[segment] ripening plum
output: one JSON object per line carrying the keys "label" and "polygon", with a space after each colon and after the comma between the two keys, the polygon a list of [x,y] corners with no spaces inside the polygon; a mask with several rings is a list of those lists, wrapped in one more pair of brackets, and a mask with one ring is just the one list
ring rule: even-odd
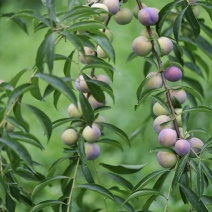
{"label": "ripening plum", "polygon": [[76,144],[77,140],[78,140],[78,136],[77,132],[73,129],[68,129],[66,130],[62,133],[62,134],[61,138],[64,144],[67,145],[72,145]]}
{"label": "ripening plum", "polygon": [[192,138],[187,141],[190,143],[191,150],[190,153],[190,157],[194,158],[195,157],[198,155],[201,150],[202,146],[203,148],[204,143],[199,139],[195,137]]}
{"label": "ripening plum", "polygon": [[80,103],[78,101],[78,105],[77,103],[78,109],[73,103],[69,105],[68,110],[68,115],[72,118],[80,118],[82,115],[82,111]]}
{"label": "ripening plum", "polygon": [[156,72],[150,72],[146,77],[146,78],[150,78],[149,79],[146,84],[146,88],[149,89],[154,89],[161,88],[163,85],[162,77],[161,77],[160,73]]}
{"label": "ripening plum", "polygon": [[180,108],[175,108],[176,119],[178,126],[178,127],[182,127],[182,116],[181,118],[182,109]]}
{"label": "ripening plum", "polygon": [[85,152],[87,160],[93,160],[97,158],[99,156],[100,152],[100,148],[98,144],[96,143],[86,143],[88,142],[84,143],[85,147]]}
{"label": "ripening plum", "polygon": [[94,121],[93,125],[97,127],[102,131],[103,130],[103,126],[97,123],[98,122],[105,122],[105,118],[103,116],[99,115]]}
{"label": "ripening plum", "polygon": [[169,66],[171,67],[168,67],[164,73],[165,78],[169,81],[174,82],[175,82],[181,79],[182,77],[182,73],[181,69],[177,68],[179,67],[173,66]]}
{"label": "ripening plum", "polygon": [[110,83],[110,79],[105,75],[101,74],[97,76],[97,80],[104,82],[109,85],[110,85],[111,81]]}
{"label": "ripening plum", "polygon": [[85,80],[84,79],[83,75],[81,75],[76,79],[75,83],[75,87],[78,91],[82,91],[84,93],[88,93],[89,91],[89,89]]}
{"label": "ripening plum", "polygon": [[104,4],[108,7],[109,12],[113,15],[115,15],[119,10],[120,5],[119,0],[104,0],[103,3]]}
{"label": "ripening plum", "polygon": [[122,8],[115,14],[114,18],[115,22],[121,25],[125,25],[131,22],[133,17],[133,15],[131,11],[132,10],[130,10],[127,8]]}
{"label": "ripening plum", "polygon": [[[174,127],[170,117],[166,115],[161,115],[159,116],[154,120],[153,125],[154,128],[157,133],[159,133],[164,129],[168,128],[173,129]],[[163,124],[164,123],[166,124]]]}
{"label": "ripening plum", "polygon": [[5,127],[6,131],[9,132],[13,132],[15,128],[15,126],[9,122],[6,122]]}
{"label": "ripening plum", "polygon": [[101,107],[105,105],[105,103],[99,102],[95,99],[93,95],[90,95],[88,99],[88,101],[93,109],[95,109],[99,107]]}
{"label": "ripening plum", "polygon": [[153,112],[155,116],[165,115],[169,115],[169,111],[166,110],[162,105],[157,102],[153,105]]}
{"label": "ripening plum", "polygon": [[152,49],[152,45],[150,41],[144,36],[140,36],[136,38],[135,38],[132,44],[132,48],[135,53],[140,56],[146,56],[150,53]]}
{"label": "ripening plum", "polygon": [[169,152],[159,151],[157,154],[157,159],[160,165],[165,168],[170,168],[174,167],[177,162],[177,157],[175,153],[173,152]]}
{"label": "ripening plum", "polygon": [[179,103],[182,104],[186,101],[187,97],[187,95],[185,91],[181,89],[182,90],[172,90],[171,92],[171,96],[174,96]]}
{"label": "ripening plum", "polygon": [[160,48],[161,52],[161,56],[168,55],[173,49],[173,44],[171,40],[169,38],[165,37],[160,37],[158,40],[158,41]]}
{"label": "ripening plum", "polygon": [[[107,12],[109,12],[109,11],[106,5],[101,3],[96,3],[92,5],[91,8],[98,8],[103,10]],[[106,13],[102,13],[99,15],[95,16],[95,18],[93,19],[100,21],[101,22],[105,21],[108,16],[108,14]]]}
{"label": "ripening plum", "polygon": [[142,9],[141,9],[138,14],[138,19],[142,25],[143,24],[145,26],[151,26],[156,24],[159,18],[158,11],[154,8],[147,7]]}
{"label": "ripening plum", "polygon": [[92,127],[88,126],[84,128],[82,132],[82,136],[85,140],[86,141],[90,143],[92,143],[98,140],[98,139],[101,135],[101,133],[100,129],[96,126],[92,125]]}
{"label": "ripening plum", "polygon": [[190,152],[190,144],[187,140],[181,139],[179,140],[175,143],[174,149],[177,154],[181,156],[183,156]]}
{"label": "ripening plum", "polygon": [[91,63],[93,60],[92,56],[96,55],[95,54],[95,53],[90,47],[86,47],[85,45],[84,50],[85,55],[84,53],[83,55],[83,52],[79,52],[78,57],[80,62],[84,64]]}
{"label": "ripening plum", "polygon": [[159,143],[163,146],[165,146],[169,147],[174,146],[177,140],[177,134],[175,130],[167,128],[168,129],[164,129],[159,133],[158,138]]}
{"label": "ripening plum", "polygon": [[[145,28],[141,31],[140,35],[143,36],[147,37],[146,38],[150,39],[149,32],[148,34],[147,28]],[[158,35],[155,29],[154,28],[150,28],[152,34],[152,38],[158,38]]]}
{"label": "ripening plum", "polygon": [[106,59],[108,57],[104,50],[101,48],[102,47],[98,45],[97,48],[97,56],[102,59]]}
{"label": "ripening plum", "polygon": [[[138,19],[138,14],[140,10],[138,5],[136,5],[133,10],[133,14],[136,19]],[[148,6],[146,4],[142,3],[143,8],[146,8]]]}

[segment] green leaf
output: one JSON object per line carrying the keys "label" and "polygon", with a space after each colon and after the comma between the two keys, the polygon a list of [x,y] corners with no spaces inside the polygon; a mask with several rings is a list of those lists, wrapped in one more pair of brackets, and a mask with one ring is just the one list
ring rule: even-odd
{"label": "green leaf", "polygon": [[156,68],[157,71],[158,69],[158,65],[157,64],[152,57],[144,57],[144,60],[151,64],[152,66]]}
{"label": "green leaf", "polygon": [[169,112],[170,112],[169,106],[167,104],[164,100],[157,96],[152,96],[153,100],[154,99],[162,106]]}
{"label": "green leaf", "polygon": [[182,185],[180,185],[181,188],[187,198],[197,212],[209,212],[209,211],[204,204],[194,192],[187,187],[186,187]]}
{"label": "green leaf", "polygon": [[0,143],[1,143],[5,145],[12,150],[25,161],[29,165],[32,170],[34,170],[33,167],[33,163],[31,157],[29,153],[25,148],[25,147],[16,141],[8,140],[10,139],[0,138]]}
{"label": "green leaf", "polygon": [[189,68],[191,71],[195,72],[202,77],[203,77],[203,75],[202,70],[198,67],[200,66],[198,66],[193,62],[186,62],[185,61],[184,66]]}
{"label": "green leaf", "polygon": [[197,112],[207,112],[211,113],[212,111],[212,109],[208,107],[204,106],[194,106],[196,107],[189,108],[182,111],[182,113]]}
{"label": "green leaf", "polygon": [[15,87],[20,79],[26,72],[30,71],[30,69],[24,69],[19,72],[13,77],[11,79],[9,82],[9,84],[10,84],[14,87]]}
{"label": "green leaf", "polygon": [[197,0],[196,5],[198,5],[205,9],[208,14],[209,15],[211,20],[212,20],[212,4],[211,3],[207,3],[202,1],[198,1]]}
{"label": "green leaf", "polygon": [[100,185],[96,184],[89,183],[87,184],[83,184],[76,187],[78,188],[82,188],[93,191],[98,192],[98,193],[103,195],[108,198],[113,200],[114,198],[113,194],[108,190],[104,187]]}
{"label": "green leaf", "polygon": [[203,37],[199,35],[196,39],[197,40],[195,40],[198,46],[205,54],[211,58],[212,54],[212,46],[210,42],[209,42]]}
{"label": "green leaf", "polygon": [[75,51],[72,51],[68,57],[68,59],[66,60],[64,65],[63,72],[66,77],[70,77],[72,75],[70,74],[71,70],[72,58],[73,58]]}
{"label": "green leaf", "polygon": [[55,181],[63,179],[67,179],[69,177],[63,176],[58,176],[54,177],[48,178],[42,181],[36,186],[35,187],[32,192],[31,198],[34,202],[35,197],[40,194],[41,190],[43,189],[48,185],[49,185]]}
{"label": "green leaf", "polygon": [[80,135],[79,139],[78,140],[78,145],[80,157],[82,161],[83,164],[86,164],[86,158],[85,149],[84,140],[82,136]]}
{"label": "green leaf", "polygon": [[202,163],[200,163],[198,164],[197,173],[197,187],[198,195],[201,199],[202,194],[203,196],[204,188],[204,177],[202,167]]}
{"label": "green leaf", "polygon": [[34,206],[30,211],[31,212],[38,212],[42,210],[44,208],[50,206],[58,205],[59,203],[59,205],[64,204],[62,201],[56,200],[45,200],[47,201],[43,201]]}
{"label": "green leaf", "polygon": [[6,206],[7,210],[11,212],[15,212],[16,206],[16,202],[12,199],[14,198],[10,198],[12,197],[8,194],[10,193],[7,193],[6,198]]}
{"label": "green leaf", "polygon": [[202,202],[206,205],[212,205],[212,196],[208,196],[204,195],[201,197]]}
{"label": "green leaf", "polygon": [[210,179],[211,182],[212,180],[212,173],[211,169],[210,169],[203,163],[202,162],[202,167],[204,170],[205,175]]}
{"label": "green leaf", "polygon": [[[118,147],[123,153],[123,148],[121,144],[117,141],[112,139],[104,138],[99,140],[98,139],[97,143],[101,142],[102,143],[112,145]],[[98,125],[98,122],[94,122],[97,123]]]}
{"label": "green leaf", "polygon": [[59,119],[57,120],[52,122],[52,127],[53,129],[64,124],[69,123],[72,121],[83,121],[81,119],[77,118],[61,118],[63,119]]}
{"label": "green leaf", "polygon": [[172,190],[175,191],[177,185],[181,177],[182,173],[183,173],[187,163],[188,162],[189,154],[187,154],[181,158],[178,163],[176,169],[174,177],[172,183]]}
{"label": "green leaf", "polygon": [[0,194],[2,202],[5,203],[6,199],[7,190],[7,186],[5,182],[1,176],[0,177]]}
{"label": "green leaf", "polygon": [[201,149],[201,152],[204,152],[205,149],[208,149],[206,148],[212,145],[212,138],[209,138],[205,143]]}
{"label": "green leaf", "polygon": [[[182,184],[184,186],[188,186],[189,185],[189,181],[188,174],[187,172],[184,172],[181,177],[180,180],[180,184]],[[185,205],[186,204],[188,203],[188,201],[185,194],[183,192],[180,186],[179,188],[180,194],[182,199]]]}
{"label": "green leaf", "polygon": [[74,93],[67,85],[63,80],[58,77],[52,75],[44,74],[37,74],[34,76],[40,78],[44,80],[48,83],[53,87],[59,91],[67,97],[77,106],[77,99]]}
{"label": "green leaf", "polygon": [[191,88],[186,86],[182,86],[182,89],[186,91],[187,92],[188,92],[202,103],[202,97],[200,93],[195,90]]}
{"label": "green leaf", "polygon": [[126,203],[124,199],[118,196],[114,195],[114,201],[120,204],[121,204],[121,206],[125,208],[129,211],[131,212],[135,212],[135,211],[132,206],[128,203]]}
{"label": "green leaf", "polygon": [[34,87],[34,89],[30,90],[31,95],[35,98],[39,100],[42,100],[42,97],[39,86],[39,82],[38,78],[32,78],[31,81],[31,83]]}
{"label": "green leaf", "polygon": [[25,105],[26,107],[34,113],[39,120],[43,127],[44,131],[46,134],[48,139],[50,139],[52,131],[52,128],[51,121],[47,115],[41,110],[31,105]]}
{"label": "green leaf", "polygon": [[89,169],[87,165],[87,164],[82,163],[81,166],[82,172],[85,178],[88,183],[94,183],[94,180],[90,170]]}
{"label": "green leaf", "polygon": [[146,164],[138,165],[127,165],[123,164],[113,165],[102,163],[98,164],[109,170],[115,173],[120,174],[130,174],[135,173],[139,171],[146,166]]}

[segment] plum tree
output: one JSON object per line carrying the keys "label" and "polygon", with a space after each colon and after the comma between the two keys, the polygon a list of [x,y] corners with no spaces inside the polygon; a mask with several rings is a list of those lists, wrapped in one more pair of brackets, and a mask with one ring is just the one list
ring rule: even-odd
{"label": "plum tree", "polygon": [[171,40],[169,38],[165,37],[161,37],[158,39],[158,43],[160,47],[161,55],[162,56],[168,55],[173,49],[173,44]]}
{"label": "plum tree", "polygon": [[[101,3],[96,3],[92,5],[91,8],[98,8],[104,10],[105,12],[109,12],[109,11],[106,5]],[[108,14],[106,13],[102,13],[99,15],[94,17],[95,19],[102,22],[105,21],[108,16]]]}
{"label": "plum tree", "polygon": [[68,110],[68,115],[72,118],[80,118],[82,116],[82,112],[80,103],[78,101],[78,105],[77,103],[78,108],[72,103],[69,105]]}
{"label": "plum tree", "polygon": [[177,161],[177,157],[175,153],[173,152],[169,152],[159,151],[157,154],[157,159],[160,165],[165,168],[170,168],[174,167]]}
{"label": "plum tree", "polygon": [[158,12],[155,8],[147,7],[142,9],[141,9],[138,14],[138,19],[140,22],[141,23],[145,26],[151,26],[156,24],[159,18]]}
{"label": "plum tree", "polygon": [[159,143],[163,146],[165,146],[169,147],[174,146],[177,140],[177,134],[175,130],[167,128],[168,129],[164,129],[159,133],[158,138]]}
{"label": "plum tree", "polygon": [[146,78],[149,78],[146,84],[146,89],[152,89],[161,88],[163,85],[162,77],[161,77],[160,73],[156,72],[151,72],[147,74]]}
{"label": "plum tree", "polygon": [[86,143],[88,142],[84,143],[85,148],[85,152],[87,160],[93,160],[97,158],[99,156],[100,152],[100,148],[98,144],[96,143]]}
{"label": "plum tree", "polygon": [[190,144],[187,140],[183,139],[178,140],[175,144],[174,149],[177,154],[181,156],[183,156],[190,152]]}
{"label": "plum tree", "polygon": [[196,157],[199,152],[200,152],[202,147],[203,147],[204,143],[198,138],[194,137],[188,140],[188,141],[190,145],[191,149],[190,153],[190,157],[194,158],[195,157]]}
{"label": "plum tree", "polygon": [[181,69],[177,68],[179,67],[173,66],[169,66],[171,67],[168,67],[164,73],[165,78],[169,81],[174,82],[175,82],[181,79],[182,77],[182,73]]}
{"label": "plum tree", "polygon": [[68,129],[66,130],[62,133],[62,134],[61,138],[64,144],[67,145],[72,145],[76,144],[77,140],[78,140],[78,136],[77,132],[73,129]]}
{"label": "plum tree", "polygon": [[111,83],[109,78],[105,75],[104,74],[100,74],[97,76],[97,80],[104,82],[109,85],[111,84],[109,83]]}
{"label": "plum tree", "polygon": [[168,128],[173,129],[174,127],[170,117],[166,115],[162,115],[158,116],[154,121],[153,124],[154,130],[158,133],[159,133],[164,129]]}
{"label": "plum tree", "polygon": [[125,25],[130,23],[132,21],[133,15],[130,9],[126,8],[121,8],[114,16],[114,18],[115,22],[121,25]]}
{"label": "plum tree", "polygon": [[92,56],[96,55],[95,54],[95,52],[89,47],[85,46],[84,49],[84,53],[80,51],[79,52],[78,57],[80,62],[84,64],[91,63],[93,60]]}
{"label": "plum tree", "polygon": [[150,52],[152,50],[152,46],[150,41],[144,36],[140,36],[136,38],[135,38],[132,44],[132,48],[135,53],[140,56],[147,56]]}
{"label": "plum tree", "polygon": [[89,89],[85,80],[84,79],[83,75],[81,75],[76,79],[75,83],[75,87],[78,91],[82,91],[84,93],[88,93],[89,91]]}
{"label": "plum tree", "polygon": [[85,140],[86,141],[90,143],[92,143],[98,140],[98,139],[101,135],[101,131],[100,130],[97,126],[93,125],[91,126],[93,127],[87,126],[85,127],[82,132],[82,136]]}
{"label": "plum tree", "polygon": [[115,15],[119,10],[120,5],[119,0],[104,0],[103,3],[104,4],[108,7],[109,12],[113,15]]}
{"label": "plum tree", "polygon": [[174,96],[179,103],[182,104],[186,101],[187,97],[187,95],[185,91],[181,89],[179,90],[172,90],[171,92],[171,96]]}
{"label": "plum tree", "polygon": [[169,111],[166,110],[160,103],[156,102],[153,106],[153,114],[156,116],[165,115],[169,115]]}

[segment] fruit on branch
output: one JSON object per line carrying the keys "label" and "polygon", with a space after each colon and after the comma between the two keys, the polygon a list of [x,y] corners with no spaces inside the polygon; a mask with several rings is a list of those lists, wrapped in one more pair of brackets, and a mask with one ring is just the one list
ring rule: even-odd
{"label": "fruit on branch", "polygon": [[100,152],[100,148],[98,144],[94,143],[86,143],[88,142],[84,143],[85,147],[85,152],[87,160],[93,160],[97,158],[99,156]]}
{"label": "fruit on branch", "polygon": [[195,137],[192,138],[188,140],[188,141],[190,145],[191,149],[190,153],[190,157],[194,158],[195,157],[200,153],[202,146],[203,148],[204,143],[199,139]]}
{"label": "fruit on branch", "polygon": [[157,154],[157,159],[160,165],[165,168],[170,168],[174,167],[177,162],[177,157],[175,153],[173,152],[169,152],[159,151]]}
{"label": "fruit on branch", "polygon": [[130,10],[127,8],[122,8],[115,14],[114,18],[115,22],[121,25],[125,25],[131,22],[133,17],[133,15],[131,11],[132,10]]}
{"label": "fruit on branch", "polygon": [[77,140],[78,140],[78,136],[77,132],[73,129],[68,129],[66,130],[62,133],[62,134],[61,138],[64,144],[67,145],[72,145],[76,144]]}
{"label": "fruit on branch", "polygon": [[181,118],[182,109],[180,108],[175,108],[176,119],[178,127],[182,127],[182,116]]}
{"label": "fruit on branch", "polygon": [[75,88],[79,91],[80,91],[84,93],[88,93],[89,91],[89,89],[85,80],[84,79],[83,75],[81,75],[76,79],[75,84]]}
{"label": "fruit on branch", "polygon": [[73,103],[69,105],[68,110],[68,115],[72,118],[80,118],[82,116],[82,112],[80,103],[78,101],[77,107],[78,105],[78,109]]}
{"label": "fruit on branch", "polygon": [[146,56],[151,52],[152,48],[151,42],[144,36],[140,36],[136,38],[135,38],[132,44],[132,48],[135,53],[140,56]]}
{"label": "fruit on branch", "polygon": [[[106,29],[105,32],[104,32],[108,39],[109,39],[110,43],[112,43],[113,39],[113,34],[110,30]],[[102,31],[103,32],[102,28],[100,31]]]}
{"label": "fruit on branch", "polygon": [[97,76],[97,80],[104,82],[109,85],[110,85],[111,81],[110,83],[110,79],[105,75],[101,74]]}
{"label": "fruit on branch", "polygon": [[162,115],[158,116],[154,121],[153,124],[154,130],[158,133],[159,133],[164,129],[168,128],[173,129],[174,127],[170,117],[166,115]]}
{"label": "fruit on branch", "polygon": [[115,15],[119,10],[120,5],[119,0],[104,0],[103,3],[104,4],[108,7],[109,12],[113,15]]}
{"label": "fruit on branch", "polygon": [[98,45],[97,48],[97,56],[102,59],[106,59],[107,58],[107,54],[105,52],[101,47],[101,46]]}
{"label": "fruit on branch", "polygon": [[[150,38],[147,28],[145,28],[141,31],[140,35],[143,36],[147,37],[146,38],[150,39]],[[152,34],[152,38],[158,38],[159,37],[155,29],[154,28],[150,28]]]}
{"label": "fruit on branch", "polygon": [[[92,5],[91,8],[98,8],[103,10],[107,12],[109,12],[109,11],[106,5],[101,3],[96,3]],[[99,15],[97,15],[93,18],[96,20],[100,21],[101,22],[105,21],[108,16],[108,14],[106,13],[102,13]]]}
{"label": "fruit on branch", "polygon": [[181,156],[183,156],[190,152],[190,144],[187,140],[181,139],[179,140],[175,143],[174,149],[177,154]]}
{"label": "fruit on branch", "polygon": [[[138,5],[136,5],[133,10],[133,14],[135,18],[138,18],[138,14],[140,10]],[[146,4],[142,3],[143,8],[149,7],[146,5]]]}
{"label": "fruit on branch", "polygon": [[78,57],[80,62],[84,64],[91,63],[93,60],[92,56],[96,55],[95,54],[95,53],[90,47],[86,47],[85,45],[84,50],[84,54],[83,52],[79,52]]}
{"label": "fruit on branch", "polygon": [[158,141],[162,146],[166,146],[169,147],[174,146],[177,140],[177,134],[175,130],[167,128],[168,129],[164,129],[159,133],[158,137]]}
{"label": "fruit on branch", "polygon": [[98,139],[101,135],[101,131],[100,130],[97,126],[93,125],[91,126],[93,127],[87,126],[85,127],[82,132],[82,136],[84,139],[86,141],[90,143],[92,143],[98,140]]}
{"label": "fruit on branch", "polygon": [[145,77],[148,78],[149,78],[146,84],[146,89],[154,89],[161,88],[163,85],[162,77],[161,77],[160,73],[156,72],[151,72]]}
{"label": "fruit on branch", "polygon": [[161,56],[168,55],[173,49],[173,44],[171,40],[169,38],[165,37],[161,37],[158,39],[158,43],[160,47],[161,52]]}
{"label": "fruit on branch", "polygon": [[156,116],[165,115],[169,115],[169,111],[166,110],[160,103],[156,102],[153,106],[153,114]]}
{"label": "fruit on branch", "polygon": [[185,91],[181,89],[182,90],[172,90],[171,92],[171,96],[174,96],[179,103],[182,104],[186,101],[187,97],[187,95]]}
{"label": "fruit on branch", "polygon": [[103,126],[95,122],[105,122],[105,118],[103,116],[99,115],[94,121],[93,125],[97,127],[102,131],[103,130]]}
{"label": "fruit on branch", "polygon": [[181,79],[182,77],[182,73],[181,69],[176,66],[172,66],[168,67],[164,73],[165,78],[169,81],[174,82],[175,82]]}
{"label": "fruit on branch", "polygon": [[93,95],[91,95],[88,97],[88,101],[93,109],[95,109],[99,107],[101,107],[105,105],[105,103],[99,102],[95,99]]}
{"label": "fruit on branch", "polygon": [[138,19],[142,25],[143,24],[145,26],[151,26],[156,24],[159,18],[158,11],[154,8],[147,7],[142,9],[141,9],[138,14]]}
{"label": "fruit on branch", "polygon": [[6,131],[9,132],[13,132],[15,128],[15,126],[9,122],[6,122],[5,127]]}

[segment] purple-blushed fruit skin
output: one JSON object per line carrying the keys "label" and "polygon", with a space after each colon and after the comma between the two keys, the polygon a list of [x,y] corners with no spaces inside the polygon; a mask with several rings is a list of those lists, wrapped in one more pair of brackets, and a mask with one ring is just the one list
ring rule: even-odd
{"label": "purple-blushed fruit skin", "polygon": [[[159,133],[164,129],[168,128],[172,129],[174,128],[173,123],[171,120],[170,122],[171,118],[169,116],[165,115],[160,115],[162,116],[158,116],[154,121],[153,124],[154,130],[158,133]],[[162,123],[166,123],[164,122],[169,122],[167,123],[166,124],[161,126]]]}
{"label": "purple-blushed fruit skin", "polygon": [[154,8],[147,7],[142,9],[141,9],[138,14],[138,19],[142,25],[143,24],[145,26],[151,26],[156,24],[159,18],[158,11]]}
{"label": "purple-blushed fruit skin", "polygon": [[169,128],[165,129],[164,129],[159,133],[158,138],[159,143],[163,146],[165,146],[169,147],[174,146],[177,140],[177,134],[175,130],[171,129],[167,129]]}
{"label": "purple-blushed fruit skin", "polygon": [[162,78],[160,74],[156,72],[150,72],[146,77],[148,78],[149,76],[149,79],[147,83],[146,84],[146,88],[149,89],[153,89],[160,88],[164,85],[163,84]]}
{"label": "purple-blushed fruit skin", "polygon": [[202,148],[204,144],[199,138],[194,137],[188,140],[188,141],[190,144],[191,149],[190,153],[190,157],[194,158],[196,157],[196,153],[197,154],[201,151],[201,147]]}
{"label": "purple-blushed fruit skin", "polygon": [[171,67],[168,67],[164,73],[165,78],[169,81],[174,82],[175,82],[181,79],[182,77],[182,73],[181,69],[177,68],[179,67],[173,66],[169,66]]}
{"label": "purple-blushed fruit skin", "polygon": [[89,89],[87,85],[85,80],[84,79],[83,75],[81,75],[76,79],[75,83],[75,87],[78,91],[82,91],[84,93],[88,93],[89,91]]}
{"label": "purple-blushed fruit skin", "polygon": [[119,0],[104,0],[103,3],[104,4],[108,7],[109,12],[113,15],[115,15],[119,10],[120,5]]}
{"label": "purple-blushed fruit skin", "polygon": [[104,82],[109,85],[111,84],[110,79],[105,75],[101,74],[97,76],[97,80]]}
{"label": "purple-blushed fruit skin", "polygon": [[93,109],[97,109],[95,108],[101,107],[105,105],[105,103],[99,102],[95,99],[93,95],[90,95],[88,99],[88,101],[90,104],[92,108]]}
{"label": "purple-blushed fruit skin", "polygon": [[93,125],[91,126],[93,127],[88,126],[84,128],[82,132],[82,136],[85,140],[86,141],[90,143],[92,143],[98,140],[98,139],[101,135],[101,131],[100,130],[97,126]]}
{"label": "purple-blushed fruit skin", "polygon": [[97,158],[99,156],[100,152],[100,148],[98,144],[94,143],[85,143],[85,152],[87,160],[93,160]]}
{"label": "purple-blushed fruit skin", "polygon": [[173,44],[171,40],[169,38],[165,37],[160,37],[158,40],[158,41],[160,48],[161,52],[161,56],[168,55],[173,49]]}
{"label": "purple-blushed fruit skin", "polygon": [[181,139],[179,140],[175,143],[174,149],[177,154],[181,156],[183,156],[190,152],[190,144],[187,140]]}
{"label": "purple-blushed fruit skin", "polygon": [[77,142],[78,138],[78,136],[77,132],[73,129],[69,129],[65,130],[62,134],[61,138],[64,144],[69,145],[73,145]]}
{"label": "purple-blushed fruit skin", "polygon": [[174,96],[180,104],[182,104],[186,101],[187,97],[187,95],[185,91],[183,90],[174,90],[172,91],[171,92],[171,96]]}
{"label": "purple-blushed fruit skin", "polygon": [[160,165],[165,168],[170,168],[174,167],[177,161],[177,157],[175,153],[173,152],[169,152],[159,151],[157,154],[157,159]]}

